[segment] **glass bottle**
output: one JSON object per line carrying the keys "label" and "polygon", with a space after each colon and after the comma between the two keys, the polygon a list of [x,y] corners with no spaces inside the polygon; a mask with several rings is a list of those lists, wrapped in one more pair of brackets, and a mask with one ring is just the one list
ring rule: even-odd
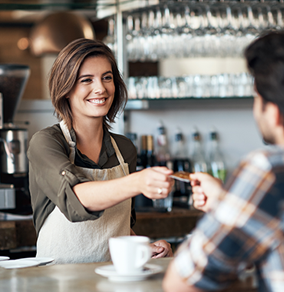
{"label": "glass bottle", "polygon": [[[169,168],[169,169],[173,169],[173,164],[171,160],[171,156],[169,152],[168,143],[165,126],[160,122],[158,126],[157,146],[156,157],[157,165],[160,166],[165,166]],[[173,192],[170,192],[170,193],[166,198],[153,200],[153,206],[155,210],[155,211],[162,212],[169,212],[172,210],[173,200]]]}
{"label": "glass bottle", "polygon": [[193,152],[192,156],[193,164],[193,168],[194,172],[208,172],[208,169],[204,154],[202,149],[201,142],[201,136],[197,129],[195,129],[192,135],[193,139]]}
{"label": "glass bottle", "polygon": [[157,146],[156,157],[157,161],[157,165],[161,166],[165,166],[169,168],[169,169],[173,169],[172,161],[171,160],[171,156],[169,151],[167,135],[166,134],[166,130],[163,124],[160,122],[158,126]]}
{"label": "glass bottle", "polygon": [[[175,139],[174,148],[175,149],[174,154],[173,164],[175,172],[179,171],[183,171],[192,172],[192,168],[190,158],[189,160],[186,145],[184,139],[184,137],[180,129],[178,129],[175,135]],[[179,206],[183,206],[187,207],[190,194],[191,194],[191,188],[190,183],[180,181],[176,180],[175,182],[174,201],[174,205]]]}
{"label": "glass bottle", "polygon": [[137,134],[135,133],[130,133],[130,132],[126,134],[126,137],[130,139],[134,145],[136,149],[137,153],[137,154],[136,171],[140,171],[140,170],[144,169],[144,166],[142,162],[141,155],[138,151],[138,149]]}
{"label": "glass bottle", "polygon": [[147,162],[147,135],[142,135],[141,138],[141,147],[140,156],[141,164],[143,168],[146,168]]}
{"label": "glass bottle", "polygon": [[211,130],[209,134],[210,140],[209,159],[210,173],[215,177],[221,179],[224,183],[226,176],[226,169],[224,159],[219,147],[219,144],[217,132],[215,130]]}
{"label": "glass bottle", "polygon": [[[142,135],[141,138],[141,142],[140,161],[141,167],[140,165],[141,170],[149,167],[154,166],[155,162],[153,150],[153,136],[147,135]],[[142,194],[140,194],[135,197],[135,208],[137,212],[142,211],[142,212],[147,211],[148,211],[153,207],[153,203],[152,200],[146,197]],[[136,168],[137,170],[138,166],[138,164]]]}
{"label": "glass bottle", "polygon": [[154,140],[152,135],[147,135],[147,145],[146,162],[146,168],[152,167],[156,165],[156,158],[154,154]]}

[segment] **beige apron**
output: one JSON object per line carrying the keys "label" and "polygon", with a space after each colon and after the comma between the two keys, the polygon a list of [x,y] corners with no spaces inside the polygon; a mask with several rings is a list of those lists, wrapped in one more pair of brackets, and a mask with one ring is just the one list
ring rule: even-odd
{"label": "beige apron", "polygon": [[[76,263],[110,261],[110,256],[108,248],[108,238],[118,236],[130,235],[131,198],[112,207],[105,210],[103,214],[99,219],[81,222],[77,222],[73,223],[69,221],[57,207],[48,216],[40,230],[37,242],[37,257],[51,257],[55,259],[55,263]],[[129,174],[128,164],[124,162],[123,158],[114,139],[111,136],[111,141],[119,161],[120,165],[109,169],[92,169],[75,166],[89,179],[98,181],[115,179]],[[70,146],[70,160],[74,165],[75,153],[75,142],[73,142],[66,124],[62,121],[60,126],[65,137]]]}

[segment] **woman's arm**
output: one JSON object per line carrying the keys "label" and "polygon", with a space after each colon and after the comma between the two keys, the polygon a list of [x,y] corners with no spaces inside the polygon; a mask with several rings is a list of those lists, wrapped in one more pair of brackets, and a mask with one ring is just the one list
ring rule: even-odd
{"label": "woman's arm", "polygon": [[[117,179],[106,181],[91,181],[84,176],[69,160],[69,147],[64,138],[60,130],[54,127],[36,133],[31,140],[28,152],[28,156],[31,168],[30,174],[31,184],[31,195],[34,202],[39,202],[44,197],[48,197],[50,201],[57,205],[60,209],[70,221],[80,221],[89,219],[93,216],[92,212],[104,210],[122,201],[142,193],[150,198],[165,198],[170,191],[173,185],[173,180],[167,176],[173,172],[167,169],[159,167],[145,170]],[[157,194],[161,187],[162,193]],[[97,217],[100,212],[94,212]]]}
{"label": "woman's arm", "polygon": [[[121,178],[105,181],[92,181],[78,184],[73,187],[74,192],[82,204],[86,208],[91,211],[97,211],[106,209],[117,204],[122,201],[142,193],[147,197],[151,199],[161,199],[167,197],[171,190],[173,185],[173,180],[168,176],[173,172],[165,167],[152,167],[129,175]],[[158,193],[161,188],[162,192]]]}

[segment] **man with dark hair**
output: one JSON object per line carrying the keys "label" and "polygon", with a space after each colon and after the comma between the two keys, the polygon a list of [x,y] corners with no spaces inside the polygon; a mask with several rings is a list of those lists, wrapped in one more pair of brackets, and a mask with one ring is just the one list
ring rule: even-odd
{"label": "man with dark hair", "polygon": [[217,290],[227,286],[237,279],[240,272],[253,265],[256,270],[259,291],[284,292],[284,144],[284,32],[270,32],[254,41],[245,51],[245,56],[249,70],[255,79],[255,91],[253,111],[254,117],[265,142],[273,144],[265,149],[252,152],[243,160],[224,186],[216,179],[205,173],[195,173],[190,176],[193,189],[193,197],[195,207],[207,212],[199,222],[190,239],[180,246],[174,259],[168,269],[163,284],[165,292],[202,291]]}

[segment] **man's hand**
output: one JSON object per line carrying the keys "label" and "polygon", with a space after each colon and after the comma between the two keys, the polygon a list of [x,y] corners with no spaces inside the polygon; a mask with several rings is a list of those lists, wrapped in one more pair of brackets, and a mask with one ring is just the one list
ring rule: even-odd
{"label": "man's hand", "polygon": [[150,244],[150,245],[152,252],[152,258],[153,258],[172,257],[173,255],[172,249],[170,244],[164,240],[160,240]]}
{"label": "man's hand", "polygon": [[206,173],[203,173],[199,172],[190,175],[191,184],[192,186],[194,206],[197,209],[207,212],[210,210],[218,198],[220,198],[221,194],[223,193],[222,182],[220,179],[215,178],[210,175]]}
{"label": "man's hand", "polygon": [[169,265],[169,266],[164,277],[162,287],[163,285],[163,290],[166,292],[202,292],[202,291],[187,283],[186,280],[181,278],[176,269],[173,260]]}

